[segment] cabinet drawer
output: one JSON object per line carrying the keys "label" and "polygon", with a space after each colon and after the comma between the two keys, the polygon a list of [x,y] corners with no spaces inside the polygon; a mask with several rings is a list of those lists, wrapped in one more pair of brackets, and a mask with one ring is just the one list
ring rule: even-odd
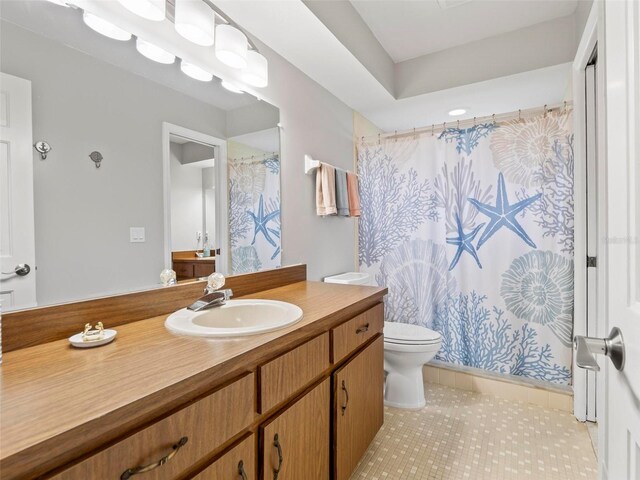
{"label": "cabinet drawer", "polygon": [[207,277],[213,273],[215,269],[215,265],[212,261],[211,263],[201,263],[203,264],[196,263],[194,266],[194,277],[198,278],[203,277]]}
{"label": "cabinet drawer", "polygon": [[187,278],[194,278],[194,267],[193,263],[177,262],[173,264],[173,268],[176,273],[176,277]]}
{"label": "cabinet drawer", "polygon": [[384,307],[382,303],[375,306],[350,320],[332,329],[331,332],[333,342],[332,357],[333,363],[337,363],[377,334],[383,332],[384,322]]}
{"label": "cabinet drawer", "polygon": [[[256,436],[252,434],[244,440],[239,443],[213,463],[199,474],[195,476],[192,480],[232,480],[239,479],[254,480],[256,477]],[[243,471],[245,476],[241,476]]]}
{"label": "cabinet drawer", "polygon": [[266,412],[295,393],[316,378],[329,367],[329,334],[325,333],[285,354],[280,356],[260,367],[260,413]]}
{"label": "cabinet drawer", "polygon": [[[173,454],[172,458],[164,464],[143,474],[144,480],[174,479],[183,473],[195,463],[233,436],[249,426],[254,418],[254,374],[251,373],[161,420],[134,434],[62,472],[53,478],[58,479],[85,479],[94,478],[104,480],[127,478],[122,474],[131,468],[153,464],[169,454]],[[176,451],[176,447],[182,438],[187,438],[186,442]]]}

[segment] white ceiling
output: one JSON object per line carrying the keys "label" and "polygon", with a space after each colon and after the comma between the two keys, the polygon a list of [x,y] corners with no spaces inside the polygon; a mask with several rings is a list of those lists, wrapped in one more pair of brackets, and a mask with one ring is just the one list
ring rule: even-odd
{"label": "white ceiling", "polygon": [[559,105],[566,99],[571,90],[571,62],[522,73],[402,99],[389,103],[362,109],[360,113],[385,132],[408,130],[428,126],[432,124],[440,125],[444,122],[455,122],[456,118],[448,115],[449,110],[463,107],[466,111],[461,120],[539,107],[545,105]]}
{"label": "white ceiling", "polygon": [[452,6],[448,8],[442,8],[437,0],[349,0],[392,59],[396,63],[468,43],[524,28],[539,23],[572,14],[576,9],[579,0],[474,0],[463,3],[449,2]]}

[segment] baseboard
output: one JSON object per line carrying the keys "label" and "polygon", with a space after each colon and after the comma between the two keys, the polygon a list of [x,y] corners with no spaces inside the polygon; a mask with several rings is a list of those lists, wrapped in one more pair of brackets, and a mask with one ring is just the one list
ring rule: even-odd
{"label": "baseboard", "polygon": [[423,367],[423,374],[425,382],[443,385],[463,390],[492,395],[506,399],[520,401],[548,408],[556,409],[573,413],[573,396],[570,388],[557,387],[541,384],[532,384],[507,378],[498,377],[483,373],[476,372],[471,369],[461,370],[451,366],[428,364]]}

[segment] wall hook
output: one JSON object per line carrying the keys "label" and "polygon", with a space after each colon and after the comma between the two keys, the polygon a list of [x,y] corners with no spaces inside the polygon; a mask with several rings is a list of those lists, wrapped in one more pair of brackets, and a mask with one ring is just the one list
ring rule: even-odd
{"label": "wall hook", "polygon": [[51,150],[51,146],[45,141],[37,141],[34,145],[35,150],[40,153],[41,159],[41,160],[45,160],[47,157],[48,152]]}
{"label": "wall hook", "polygon": [[89,157],[95,164],[96,168],[100,168],[101,162],[103,159],[103,157],[101,153],[97,151],[93,151],[89,156]]}

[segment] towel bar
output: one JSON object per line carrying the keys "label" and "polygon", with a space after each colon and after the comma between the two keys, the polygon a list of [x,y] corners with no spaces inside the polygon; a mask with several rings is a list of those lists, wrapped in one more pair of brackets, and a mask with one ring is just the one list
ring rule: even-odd
{"label": "towel bar", "polygon": [[314,160],[310,155],[306,155],[304,156],[305,164],[305,173],[306,175],[310,175],[313,171],[320,167],[320,161],[316,160]]}

